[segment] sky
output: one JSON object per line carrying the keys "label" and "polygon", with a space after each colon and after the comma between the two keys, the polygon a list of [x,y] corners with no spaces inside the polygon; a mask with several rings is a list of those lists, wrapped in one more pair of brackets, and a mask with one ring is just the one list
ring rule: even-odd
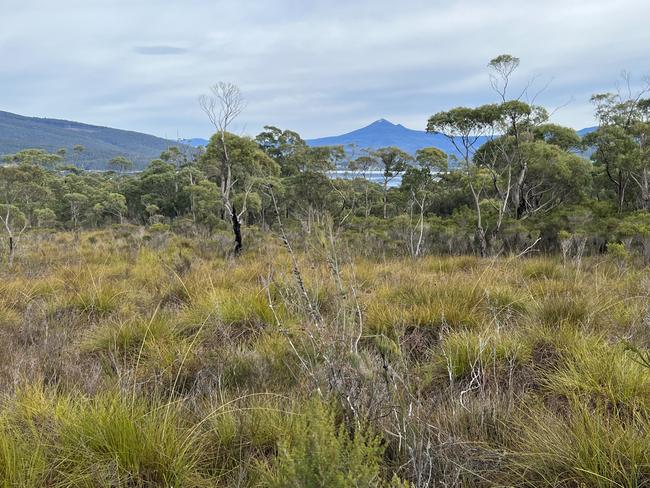
{"label": "sky", "polygon": [[58,118],[149,133],[173,139],[210,136],[212,126],[199,108],[198,97],[218,80],[238,84],[247,104],[232,130],[254,136],[266,124],[297,131],[305,138],[335,135],[359,128],[381,117],[414,129],[424,129],[430,114],[461,105],[470,106],[497,101],[489,82],[487,63],[498,54],[509,53],[522,59],[513,81],[513,97],[532,81],[527,97],[555,111],[553,121],[579,129],[594,124],[590,94],[616,90],[622,69],[629,71],[635,88],[650,71],[650,28],[650,0],[445,0],[174,0],[0,0],[0,110],[31,116]]}

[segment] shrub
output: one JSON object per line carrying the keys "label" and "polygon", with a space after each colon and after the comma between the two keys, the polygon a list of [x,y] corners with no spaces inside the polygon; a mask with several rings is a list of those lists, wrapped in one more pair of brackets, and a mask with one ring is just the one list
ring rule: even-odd
{"label": "shrub", "polygon": [[379,487],[384,485],[380,471],[382,449],[378,438],[369,433],[358,430],[351,436],[342,425],[337,428],[334,412],[328,407],[317,401],[313,401],[306,412],[296,418],[290,436],[279,442],[277,461],[266,473],[265,486],[281,488],[291,486],[332,488],[365,487]]}

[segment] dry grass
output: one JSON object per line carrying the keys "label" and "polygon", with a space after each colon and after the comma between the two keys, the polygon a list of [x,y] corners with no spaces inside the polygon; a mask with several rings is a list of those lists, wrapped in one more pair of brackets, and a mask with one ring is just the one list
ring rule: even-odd
{"label": "dry grass", "polygon": [[[13,266],[0,268],[0,389],[0,486],[326,486],[455,486],[646,486],[650,485],[650,370],[628,349],[630,344],[646,355],[650,344],[650,273],[646,268],[626,271],[604,258],[584,259],[579,269],[553,258],[481,260],[475,257],[429,257],[375,261],[350,256],[329,242],[305,243],[309,251],[295,254],[297,268],[280,244],[269,239],[236,260],[214,253],[208,243],[138,230],[128,233],[119,228],[80,235],[54,234],[43,240],[26,237]],[[304,294],[297,282],[296,270],[304,284]]]}

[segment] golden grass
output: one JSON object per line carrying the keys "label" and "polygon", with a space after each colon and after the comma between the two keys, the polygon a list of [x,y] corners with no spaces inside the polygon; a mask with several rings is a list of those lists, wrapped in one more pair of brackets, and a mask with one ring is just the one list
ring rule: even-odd
{"label": "golden grass", "polygon": [[[12,269],[0,269],[0,352],[5,360],[0,370],[0,486],[281,486],[325,476],[335,486],[348,486],[361,479],[365,486],[425,486],[426,475],[442,486],[642,486],[650,484],[650,370],[627,348],[630,344],[646,355],[649,347],[650,273],[648,269],[622,269],[607,258],[585,258],[579,268],[552,257],[480,259],[474,256],[370,259],[352,256],[309,241],[315,252],[294,255],[307,297],[297,285],[291,258],[276,241],[263,242],[237,259],[227,258],[208,243],[167,234],[151,236],[136,227],[84,233],[77,242],[71,234],[54,233],[47,239],[25,239]],[[325,471],[318,462],[337,467]]]}

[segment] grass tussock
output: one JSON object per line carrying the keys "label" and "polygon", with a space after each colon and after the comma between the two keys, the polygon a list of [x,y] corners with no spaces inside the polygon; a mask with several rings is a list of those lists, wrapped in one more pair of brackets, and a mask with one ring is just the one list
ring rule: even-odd
{"label": "grass tussock", "polygon": [[276,241],[263,243],[234,260],[223,255],[216,242],[133,228],[128,232],[117,229],[80,234],[53,233],[47,241],[24,240],[11,270],[0,268],[0,487],[297,486],[334,487],[523,486],[611,486],[638,487],[650,485],[650,369],[644,360],[650,353],[649,321],[650,273],[647,268],[622,268],[599,258],[584,258],[579,266],[553,257],[481,259],[473,256],[369,259],[356,256],[327,241],[308,242],[291,257]]}

